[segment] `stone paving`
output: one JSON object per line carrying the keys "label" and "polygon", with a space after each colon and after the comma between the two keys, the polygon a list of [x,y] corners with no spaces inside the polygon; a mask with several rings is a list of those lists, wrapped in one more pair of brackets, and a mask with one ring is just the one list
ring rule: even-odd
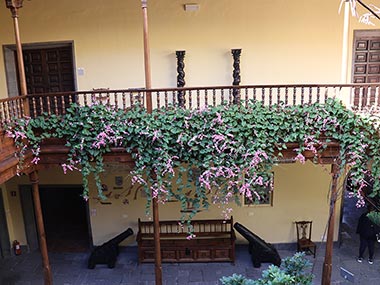
{"label": "stone paving", "polygon": [[[94,270],[87,269],[87,263],[88,253],[50,253],[49,255],[54,284],[61,285],[146,285],[155,284],[154,264],[137,264],[137,247],[128,247],[121,250],[115,269],[110,269],[103,265],[97,265]],[[250,278],[257,278],[261,276],[261,272],[269,266],[265,264],[259,269],[253,267],[246,246],[237,246],[236,251],[237,260],[235,264],[227,263],[199,263],[163,264],[163,283],[167,285],[207,285],[220,284],[219,279],[223,276],[228,276],[234,273],[242,274]],[[375,258],[373,266],[365,262],[359,264],[356,260],[357,250],[356,239],[349,238],[343,242],[342,246],[334,249],[332,280],[332,284],[353,284],[340,276],[340,267],[343,267],[354,274],[355,284],[380,284],[380,257]],[[43,285],[43,273],[40,254],[36,252],[0,260],[0,285]],[[320,284],[324,254],[323,245],[319,245],[316,258],[306,256],[313,264],[312,270],[315,275],[314,284]],[[291,256],[295,250],[279,250],[281,257]]]}

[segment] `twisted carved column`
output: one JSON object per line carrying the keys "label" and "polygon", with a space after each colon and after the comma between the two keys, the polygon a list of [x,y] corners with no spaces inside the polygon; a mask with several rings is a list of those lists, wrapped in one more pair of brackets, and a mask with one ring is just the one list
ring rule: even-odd
{"label": "twisted carved column", "polygon": [[[241,49],[232,49],[231,52],[233,56],[233,84],[234,86],[238,86],[239,85],[241,80],[240,73],[240,63]],[[233,89],[233,104],[238,104],[240,101],[240,89]]]}
{"label": "twisted carved column", "polygon": [[[177,87],[180,88],[184,87],[185,85],[185,75],[184,68],[185,64],[184,63],[185,51],[183,50],[179,51],[176,51],[177,63]],[[184,107],[185,103],[186,103],[184,93],[184,91],[179,91],[178,94],[178,103],[179,107]]]}

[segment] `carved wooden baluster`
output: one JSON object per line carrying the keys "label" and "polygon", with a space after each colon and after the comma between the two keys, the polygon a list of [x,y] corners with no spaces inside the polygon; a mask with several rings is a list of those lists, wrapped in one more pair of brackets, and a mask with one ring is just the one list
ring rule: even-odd
{"label": "carved wooden baluster", "polygon": [[204,105],[207,106],[208,106],[208,89],[205,89],[204,94]]}
{"label": "carved wooden baluster", "polygon": [[316,99],[319,104],[320,102],[320,86],[318,86],[317,89],[317,96],[316,94],[317,98]]}
{"label": "carved wooden baluster", "polygon": [[23,104],[21,100],[17,100],[17,106],[18,114],[20,114],[20,117],[24,116],[24,111]]}
{"label": "carved wooden baluster", "polygon": [[88,94],[84,93],[86,94],[83,94],[83,100],[84,106],[87,106],[88,104],[88,97],[87,99],[88,95],[87,97]]}
{"label": "carved wooden baluster", "polygon": [[24,113],[25,108],[24,110],[24,100],[18,100],[18,103],[21,116],[22,116],[26,115]]}
{"label": "carved wooden baluster", "polygon": [[244,91],[244,97],[245,103],[245,107],[248,107],[249,93],[249,92],[248,88],[245,88]]}
{"label": "carved wooden baluster", "polygon": [[7,100],[5,103],[4,101],[4,116],[6,121],[8,121],[12,118],[11,117],[9,113],[9,105]]}
{"label": "carved wooden baluster", "polygon": [[224,103],[225,99],[225,94],[224,96],[225,90],[226,89],[221,89],[221,103]]}
{"label": "carved wooden baluster", "polygon": [[129,96],[130,106],[133,107],[135,106],[135,102],[133,94],[133,92],[129,92]]}
{"label": "carved wooden baluster", "polygon": [[19,103],[17,99],[13,101],[13,106],[15,114],[16,117],[19,118],[21,117],[21,115],[19,107]]}
{"label": "carved wooden baluster", "polygon": [[[43,108],[43,101],[42,97],[38,97],[38,100],[39,110],[41,110],[42,112]],[[37,111],[37,108],[35,114],[37,117],[39,115]]]}
{"label": "carved wooden baluster", "polygon": [[216,91],[214,88],[212,91],[213,95],[212,96],[213,106],[216,106]]}
{"label": "carved wooden baluster", "polygon": [[13,101],[9,101],[9,107],[10,117],[12,117],[12,119],[15,115],[14,110]]}
{"label": "carved wooden baluster", "polygon": [[[77,93],[73,93],[75,94],[71,94],[69,97],[69,101],[68,99],[69,103],[69,107],[70,106],[75,102],[79,102],[78,98],[78,94]],[[75,98],[74,100],[72,99]]]}
{"label": "carved wooden baluster", "polygon": [[[184,63],[185,51],[183,50],[179,51],[176,51],[177,63],[177,87],[180,88],[184,87],[185,85],[185,75],[184,68],[185,64]],[[178,103],[179,107],[184,107],[184,106],[186,102],[185,101],[184,93],[181,89],[181,91],[178,91]]]}
{"label": "carved wooden baluster", "polygon": [[[241,49],[232,49],[231,52],[233,56],[233,84],[234,86],[238,86],[239,85],[241,80],[240,71],[240,63]],[[236,90],[234,87],[233,92],[233,104],[238,104],[240,101],[240,89],[236,88]]]}
{"label": "carved wooden baluster", "polygon": [[200,109],[200,91],[198,88],[196,92],[197,92],[196,100],[197,98],[197,108]]}
{"label": "carved wooden baluster", "polygon": [[254,86],[253,91],[253,102],[256,102],[257,100],[256,93],[256,89]]}
{"label": "carved wooden baluster", "polygon": [[4,113],[4,102],[0,102],[0,129],[3,129],[4,127],[5,120]]}
{"label": "carved wooden baluster", "polygon": [[326,88],[324,95],[324,104],[327,100],[328,96],[328,88]]}
{"label": "carved wooden baluster", "polygon": [[164,93],[165,109],[166,108],[168,107],[168,92],[166,91]]}
{"label": "carved wooden baluster", "polygon": [[301,105],[305,104],[304,103],[304,87],[301,87]]}
{"label": "carved wooden baluster", "polygon": [[121,105],[122,110],[126,110],[127,109],[126,104],[126,92],[123,91],[121,94],[121,101],[122,107]]}
{"label": "carved wooden baluster", "polygon": [[[138,99],[139,97],[139,101],[143,107],[145,102],[146,102],[147,92],[143,91],[144,92],[139,92],[139,96]],[[151,97],[151,92],[149,92],[150,94]]]}
{"label": "carved wooden baluster", "polygon": [[66,112],[66,104],[64,94],[62,97],[61,95],[62,107],[62,114],[65,114]]}
{"label": "carved wooden baluster", "polygon": [[192,90],[190,90],[189,93],[189,108],[192,109]]}
{"label": "carved wooden baluster", "polygon": [[261,100],[263,105],[265,105],[265,89],[266,88],[262,87],[262,96]]}
{"label": "carved wooden baluster", "polygon": [[177,105],[176,100],[177,102],[176,96],[176,92],[171,92],[170,99],[171,97],[173,106],[176,106]]}
{"label": "carved wooden baluster", "polygon": [[363,95],[364,91],[362,87],[360,87],[359,92],[359,99],[358,110],[361,111],[362,109],[362,105]]}
{"label": "carved wooden baluster", "polygon": [[281,99],[280,92],[281,94],[281,90],[280,87],[277,87],[277,104],[280,104]]}
{"label": "carved wooden baluster", "polygon": [[[107,91],[105,94],[106,96],[106,105],[110,107],[111,105],[111,93]],[[102,95],[104,94],[100,93],[102,97]]]}
{"label": "carved wooden baluster", "polygon": [[51,114],[51,112],[50,99],[48,100],[46,100],[47,110],[48,108],[47,112],[50,116]]}
{"label": "carved wooden baluster", "polygon": [[288,95],[289,97],[288,91],[289,91],[287,86],[286,88],[285,86],[285,104],[287,107],[288,103]]}
{"label": "carved wooden baluster", "polygon": [[114,108],[116,111],[119,107],[119,92],[114,92],[114,96],[115,100],[114,98],[115,104]]}
{"label": "carved wooden baluster", "polygon": [[309,87],[309,101],[310,105],[312,102],[313,92],[312,87]]}
{"label": "carved wooden baluster", "polygon": [[369,88],[365,89],[367,94],[366,95],[367,103],[366,101],[366,106],[369,107],[371,103],[371,93],[372,89],[370,86]]}
{"label": "carved wooden baluster", "polygon": [[296,103],[296,97],[297,91],[295,86],[293,89],[293,104],[295,107]]}
{"label": "carved wooden baluster", "polygon": [[60,115],[59,105],[58,104],[58,100],[57,96],[53,96],[54,100],[55,112],[56,115]]}
{"label": "carved wooden baluster", "polygon": [[31,98],[32,102],[32,113],[34,113],[30,115],[33,117],[35,117],[37,115],[36,112],[36,107],[37,109],[36,105],[37,106],[36,102],[36,98],[34,97]]}
{"label": "carved wooden baluster", "polygon": [[155,92],[156,98],[157,108],[160,108],[160,103],[161,105],[160,98],[160,92]]}
{"label": "carved wooden baluster", "polygon": [[7,117],[9,120],[12,119],[13,115],[12,117],[11,105],[11,101],[7,101],[6,104]]}
{"label": "carved wooden baluster", "polygon": [[273,107],[272,106],[272,92],[273,94],[272,89],[274,88],[270,87],[269,90],[269,108]]}
{"label": "carved wooden baluster", "polygon": [[12,108],[13,116],[11,117],[17,117],[18,112],[17,111],[16,102],[15,101],[11,101],[12,103]]}

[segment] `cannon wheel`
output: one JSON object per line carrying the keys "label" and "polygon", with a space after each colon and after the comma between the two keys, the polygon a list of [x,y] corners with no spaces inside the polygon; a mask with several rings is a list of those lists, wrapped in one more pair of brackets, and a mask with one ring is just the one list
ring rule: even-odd
{"label": "cannon wheel", "polygon": [[90,258],[88,262],[88,269],[94,269],[96,265],[94,261]]}
{"label": "cannon wheel", "polygon": [[114,259],[113,261],[109,261],[107,264],[109,269],[110,267],[111,269],[115,267],[115,263],[116,263]]}

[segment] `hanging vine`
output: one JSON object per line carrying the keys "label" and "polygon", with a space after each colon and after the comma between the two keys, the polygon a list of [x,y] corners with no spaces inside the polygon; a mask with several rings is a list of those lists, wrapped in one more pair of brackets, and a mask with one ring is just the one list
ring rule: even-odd
{"label": "hanging vine", "polygon": [[122,147],[132,154],[135,161],[135,167],[131,173],[133,177],[132,182],[142,185],[147,197],[147,210],[154,196],[163,202],[174,199],[180,200],[182,211],[191,203],[194,211],[187,213],[189,220],[199,210],[207,207],[212,203],[221,203],[224,207],[225,215],[229,213],[228,203],[234,200],[238,202],[241,195],[258,200],[266,187],[256,186],[271,186],[271,169],[286,148],[288,143],[298,143],[294,156],[296,161],[305,162],[303,151],[311,151],[316,159],[332,140],[340,144],[340,154],[337,158],[341,163],[342,170],[345,165],[350,166],[356,195],[359,199],[364,195],[361,191],[365,185],[364,174],[369,169],[375,178],[373,196],[379,195],[380,159],[380,147],[379,132],[375,119],[361,117],[348,110],[338,100],[328,99],[327,103],[296,106],[287,106],[281,104],[268,107],[256,102],[249,102],[248,106],[238,105],[209,107],[199,110],[188,110],[176,107],[155,110],[150,114],[142,107],[133,108],[127,112],[98,103],[88,106],[72,105],[63,116],[43,115],[33,119],[25,118],[13,121],[7,126],[7,134],[14,139],[20,160],[19,171],[22,172],[25,153],[31,149],[34,156],[32,163],[38,163],[41,143],[48,138],[58,138],[65,139],[69,152],[67,160],[62,166],[64,171],[77,170],[82,173],[84,190],[83,197],[88,200],[89,192],[89,176],[93,174],[99,196],[103,198],[100,175],[104,170],[103,155],[111,151],[112,146]]}

